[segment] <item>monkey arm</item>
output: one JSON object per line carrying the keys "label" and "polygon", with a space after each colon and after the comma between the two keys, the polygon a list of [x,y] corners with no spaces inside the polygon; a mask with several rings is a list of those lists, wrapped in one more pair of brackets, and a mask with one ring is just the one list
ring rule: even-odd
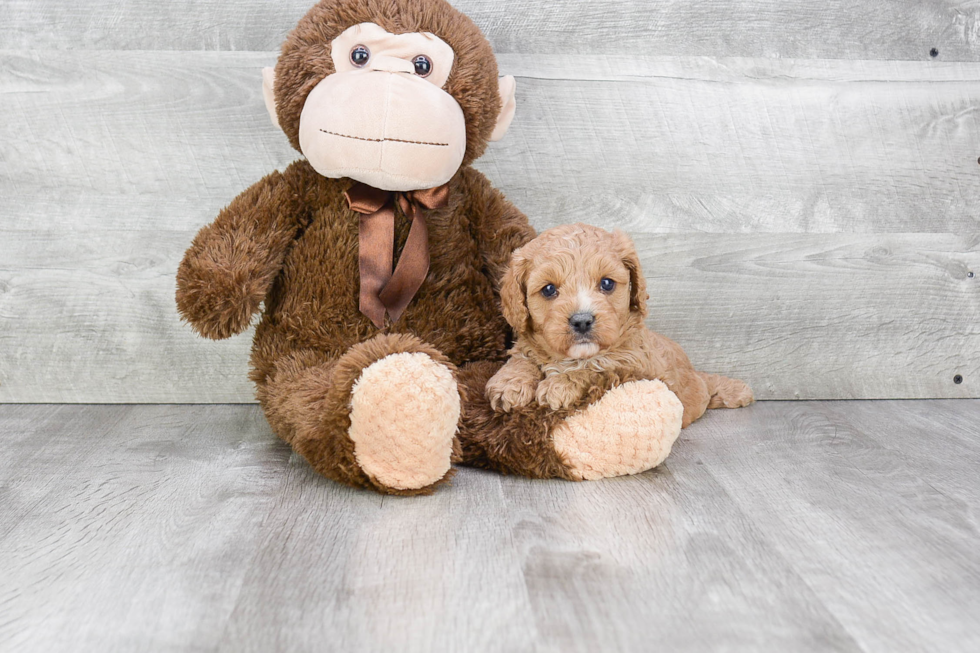
{"label": "monkey arm", "polygon": [[279,272],[287,250],[309,213],[298,184],[302,181],[303,171],[298,162],[288,167],[284,173],[274,172],[244,191],[222,210],[214,221],[200,230],[187,251],[178,269],[176,299],[179,314],[201,335],[213,339],[226,338],[245,330]]}

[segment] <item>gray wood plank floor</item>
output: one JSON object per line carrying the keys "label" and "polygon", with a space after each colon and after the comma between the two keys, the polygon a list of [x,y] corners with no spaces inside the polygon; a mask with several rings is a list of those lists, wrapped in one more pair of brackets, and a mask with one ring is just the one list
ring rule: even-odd
{"label": "gray wood plank floor", "polygon": [[980,496],[980,400],[923,401],[762,403],[740,411],[715,411],[685,432],[662,468],[634,477],[582,484],[534,481],[463,469],[451,486],[430,497],[398,499],[340,487],[317,476],[273,436],[256,406],[131,406],[0,405],[0,650],[23,651],[85,650],[428,651],[980,651],[980,556],[977,503]]}

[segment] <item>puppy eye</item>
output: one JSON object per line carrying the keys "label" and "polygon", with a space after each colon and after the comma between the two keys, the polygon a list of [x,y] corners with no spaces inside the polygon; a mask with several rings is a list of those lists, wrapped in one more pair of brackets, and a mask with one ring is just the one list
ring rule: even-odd
{"label": "puppy eye", "polygon": [[370,52],[366,46],[358,45],[351,50],[350,56],[350,60],[353,65],[357,67],[362,67],[367,64],[367,63],[370,58]]}
{"label": "puppy eye", "polygon": [[554,284],[548,284],[541,289],[541,294],[546,298],[552,298],[557,296],[558,290]]}
{"label": "puppy eye", "polygon": [[413,59],[416,74],[422,77],[427,77],[432,71],[432,62],[426,55],[419,55]]}
{"label": "puppy eye", "polygon": [[608,293],[613,291],[616,286],[616,282],[609,278],[603,278],[600,282],[600,289],[604,292]]}

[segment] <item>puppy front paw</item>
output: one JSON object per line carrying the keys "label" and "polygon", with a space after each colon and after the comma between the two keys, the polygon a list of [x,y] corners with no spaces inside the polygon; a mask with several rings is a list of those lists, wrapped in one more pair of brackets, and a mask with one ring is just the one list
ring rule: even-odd
{"label": "puppy front paw", "polygon": [[553,410],[558,410],[570,407],[584,397],[582,386],[569,379],[564,375],[555,375],[545,379],[538,384],[536,398],[539,405],[549,407]]}
{"label": "puppy front paw", "polygon": [[486,395],[494,411],[508,413],[515,409],[524,407],[531,403],[534,397],[537,384],[536,380],[519,379],[511,377],[507,378],[503,375],[497,374],[488,381],[486,388]]}

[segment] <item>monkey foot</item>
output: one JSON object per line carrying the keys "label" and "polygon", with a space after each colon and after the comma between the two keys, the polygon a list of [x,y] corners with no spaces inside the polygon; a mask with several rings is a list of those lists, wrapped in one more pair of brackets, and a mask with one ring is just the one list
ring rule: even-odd
{"label": "monkey foot", "polygon": [[639,473],[654,468],[665,460],[681,430],[683,406],[678,398],[659,380],[643,380],[626,383],[610,390],[597,402],[568,418],[553,431],[554,446],[570,468],[572,477],[578,480],[588,480]]}
{"label": "monkey foot", "polygon": [[454,440],[460,413],[460,398],[456,382],[450,370],[423,353],[397,353],[386,356],[364,369],[352,390],[349,437],[354,444],[354,452],[357,462],[366,474],[379,484],[398,491],[419,490],[442,480],[450,471]]}

